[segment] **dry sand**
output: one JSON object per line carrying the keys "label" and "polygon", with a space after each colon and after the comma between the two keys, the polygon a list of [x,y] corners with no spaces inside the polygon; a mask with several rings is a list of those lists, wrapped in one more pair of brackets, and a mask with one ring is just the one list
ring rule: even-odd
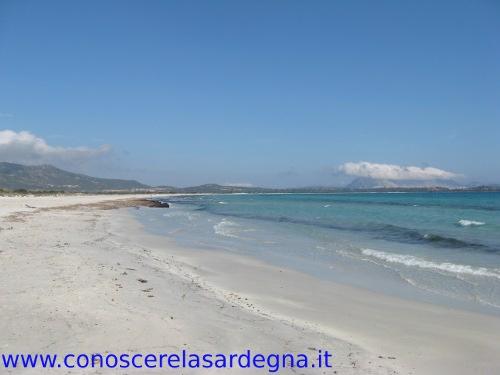
{"label": "dry sand", "polygon": [[[58,197],[0,197],[0,263],[1,353],[29,352],[66,353],[70,352],[97,353],[170,353],[185,349],[195,352],[235,352],[247,349],[263,352],[314,352],[320,348],[332,351],[334,368],[326,371],[315,369],[297,371],[292,373],[383,374],[500,374],[499,343],[500,319],[401,300],[318,280],[298,272],[274,267],[246,257],[212,251],[180,248],[166,238],[146,234],[126,209],[116,210],[102,209],[130,205],[119,196],[62,196]],[[99,370],[80,373],[163,373],[167,370]],[[169,370],[173,373],[215,373],[208,370]],[[253,370],[233,370],[225,373],[257,373]],[[79,373],[75,370],[52,370],[53,373]],[[104,199],[121,203],[101,204]],[[134,207],[142,196],[135,196]]]}

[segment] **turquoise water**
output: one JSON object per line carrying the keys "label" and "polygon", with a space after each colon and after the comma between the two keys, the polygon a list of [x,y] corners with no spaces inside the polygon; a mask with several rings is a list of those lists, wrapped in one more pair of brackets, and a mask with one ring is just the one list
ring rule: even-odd
{"label": "turquoise water", "polygon": [[214,248],[254,256],[277,265],[291,267],[315,276],[402,297],[500,314],[500,193],[356,193],[352,194],[208,195],[167,197],[172,207],[167,210],[140,210],[137,214],[151,231],[173,237],[182,244],[210,249]]}

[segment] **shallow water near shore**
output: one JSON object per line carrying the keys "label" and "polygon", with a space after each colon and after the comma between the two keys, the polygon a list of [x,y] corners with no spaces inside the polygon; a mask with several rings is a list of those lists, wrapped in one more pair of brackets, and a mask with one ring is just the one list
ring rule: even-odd
{"label": "shallow water near shore", "polygon": [[209,249],[218,249],[253,256],[279,266],[292,268],[318,277],[400,297],[500,315],[500,193],[357,193],[353,194],[291,194],[265,195],[261,194],[177,196],[164,198],[172,205],[168,210],[143,209],[134,211],[147,230],[173,238],[181,245]]}

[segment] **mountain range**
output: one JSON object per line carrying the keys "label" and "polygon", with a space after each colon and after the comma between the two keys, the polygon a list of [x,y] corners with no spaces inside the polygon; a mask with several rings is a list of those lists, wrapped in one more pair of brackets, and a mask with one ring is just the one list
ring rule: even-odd
{"label": "mountain range", "polygon": [[431,180],[427,181],[417,180],[385,180],[369,178],[357,178],[348,185],[344,187],[314,186],[297,188],[273,188],[230,186],[214,184],[208,184],[190,187],[158,186],[150,186],[134,180],[112,179],[92,177],[87,175],[69,172],[50,165],[43,165],[31,166],[4,162],[0,162],[0,190],[56,191],[75,192],[140,192],[163,193],[216,193],[220,194],[231,193],[324,193],[358,191],[444,191],[453,190],[466,191],[470,190],[479,191],[500,191],[500,185],[480,186],[461,186],[453,180]]}

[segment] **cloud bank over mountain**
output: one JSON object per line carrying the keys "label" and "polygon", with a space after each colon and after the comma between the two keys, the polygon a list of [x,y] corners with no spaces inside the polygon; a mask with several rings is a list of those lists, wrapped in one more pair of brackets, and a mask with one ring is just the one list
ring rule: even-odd
{"label": "cloud bank over mountain", "polygon": [[53,164],[61,166],[76,165],[101,157],[109,153],[112,148],[108,145],[103,145],[97,148],[81,147],[65,147],[49,145],[45,140],[27,131],[22,131],[18,132],[10,130],[2,130],[0,133],[0,160],[9,162],[27,164]]}
{"label": "cloud bank over mountain", "polygon": [[382,164],[363,161],[364,162],[349,162],[342,164],[339,168],[340,172],[350,176],[361,177],[365,177],[377,179],[398,180],[443,180],[462,177],[458,174],[433,167],[402,166],[391,164]]}

